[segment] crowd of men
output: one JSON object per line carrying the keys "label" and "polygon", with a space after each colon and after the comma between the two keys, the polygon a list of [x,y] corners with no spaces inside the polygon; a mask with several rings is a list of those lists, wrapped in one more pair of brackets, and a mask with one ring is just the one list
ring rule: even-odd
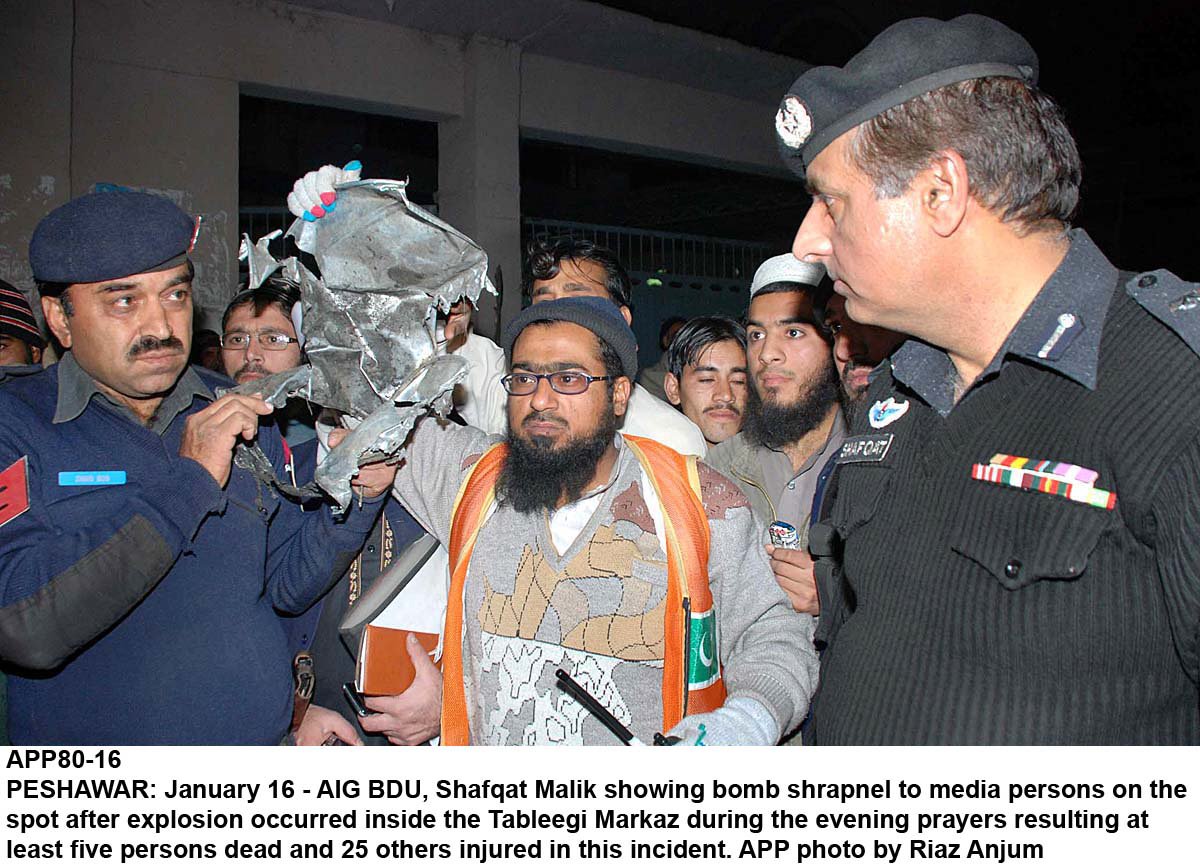
{"label": "crowd of men", "polygon": [[[639,372],[631,280],[614,252],[585,239],[534,240],[525,253],[526,309],[504,326],[498,345],[475,331],[465,299],[437,316],[435,347],[469,363],[446,417],[425,416],[407,439],[403,459],[362,464],[349,509],[293,500],[232,459],[237,443],[257,442],[279,478],[302,487],[354,422],[300,401],[279,410],[242,388],[305,362],[300,287],[278,276],[233,295],[214,341],[192,343],[193,219],[164,199],[132,191],[86,194],[46,215],[30,242],[30,263],[59,362],[40,366],[45,340],[23,292],[0,283],[0,657],[7,676],[7,734],[16,743],[382,744],[1185,743],[1200,743],[1200,424],[1192,411],[1200,361],[1197,288],[1166,272],[1121,273],[1072,222],[1082,177],[1076,146],[1056,104],[1036,87],[1038,57],[1022,37],[993,19],[899,21],[843,66],[808,69],[784,96],[774,122],[781,153],[814,197],[790,251],[765,260],[751,279],[744,318],[704,315],[662,323],[659,364]],[[437,651],[406,638],[412,685],[392,695],[353,690],[359,649],[344,624],[371,590],[396,584],[414,624],[436,622]],[[321,221],[358,170],[323,167],[298,180],[287,202],[299,219]],[[397,581],[406,550],[440,551]]]}

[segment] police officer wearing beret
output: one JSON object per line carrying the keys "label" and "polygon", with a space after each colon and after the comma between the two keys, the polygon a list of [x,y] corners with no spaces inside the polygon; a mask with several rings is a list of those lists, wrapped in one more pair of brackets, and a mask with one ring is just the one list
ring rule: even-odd
{"label": "police officer wearing beret", "polygon": [[1038,58],[1022,37],[992,19],[970,14],[949,22],[917,18],[894,24],[842,68],[817,67],[800,76],[782,102],[775,123],[784,158],[807,182],[814,201],[795,238],[794,255],[826,266],[853,320],[913,335],[878,376],[839,456],[834,495],[820,533],[814,530],[826,646],[810,739],[816,743],[1197,743],[1200,739],[1200,413],[1200,291],[1171,274],[1119,272],[1082,230],[1070,228],[1082,174],[1076,146],[1057,106],[1036,88]]}
{"label": "police officer wearing beret", "polygon": [[338,519],[326,508],[306,512],[289,506],[231,461],[236,442],[255,439],[281,474],[284,464],[282,440],[267,418],[273,409],[258,397],[213,394],[228,379],[187,365],[192,324],[192,264],[187,257],[199,225],[168,200],[138,192],[105,192],[78,197],[44,217],[31,239],[30,258],[47,322],[66,352],[57,366],[0,385],[0,656],[9,670],[9,735],[14,743],[271,744],[285,736],[291,716],[290,666],[283,629],[274,610],[300,611],[322,592],[361,547],[395,475],[384,464],[363,468],[357,481],[364,499]]}

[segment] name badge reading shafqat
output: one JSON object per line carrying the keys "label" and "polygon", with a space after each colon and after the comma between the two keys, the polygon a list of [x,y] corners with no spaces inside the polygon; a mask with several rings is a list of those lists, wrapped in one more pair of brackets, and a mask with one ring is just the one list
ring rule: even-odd
{"label": "name badge reading shafqat", "polygon": [[863,435],[847,438],[844,442],[835,460],[838,465],[853,463],[875,463],[883,461],[889,450],[895,435],[889,433],[880,435]]}

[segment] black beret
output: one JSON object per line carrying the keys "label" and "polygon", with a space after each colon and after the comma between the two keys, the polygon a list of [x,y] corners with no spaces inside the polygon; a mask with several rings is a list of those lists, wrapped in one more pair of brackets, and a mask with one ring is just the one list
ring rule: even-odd
{"label": "black beret", "polygon": [[39,222],[30,241],[30,264],[36,281],[62,284],[91,283],[124,277],[182,263],[182,257],[191,251],[199,223],[166,198],[133,190],[91,193],[74,199],[54,210]]}
{"label": "black beret", "polygon": [[945,21],[929,18],[914,18],[901,21],[881,32],[870,44],[841,67],[813,67],[800,76],[783,99],[776,116],[776,134],[785,163],[802,178],[815,157],[841,134],[874,117],[921,94],[965,80],[988,77],[1018,78],[1034,85],[1037,79],[1038,58],[1027,40],[998,21],[975,13]]}
{"label": "black beret", "polygon": [[636,377],[638,369],[636,337],[619,309],[609,299],[590,296],[581,296],[555,299],[534,304],[524,310],[507,325],[502,336],[502,345],[508,361],[511,366],[513,348],[519,335],[530,324],[541,321],[562,321],[574,323],[588,329],[608,343],[615,351],[621,360],[624,375],[632,380]]}

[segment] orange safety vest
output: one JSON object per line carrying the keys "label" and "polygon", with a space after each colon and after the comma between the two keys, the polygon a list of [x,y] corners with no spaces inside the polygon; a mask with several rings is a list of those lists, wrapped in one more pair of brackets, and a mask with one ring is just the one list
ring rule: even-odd
{"label": "orange safety vest", "polygon": [[[657,494],[661,508],[668,567],[664,630],[665,646],[662,687],[663,733],[674,727],[685,714],[712,711],[724,704],[726,693],[721,674],[714,605],[708,579],[709,529],[700,491],[696,457],[681,455],[658,442],[642,437],[622,435]],[[443,643],[442,745],[469,745],[469,728],[462,657],[463,597],[468,567],[480,528],[495,500],[495,485],[507,454],[507,446],[501,442],[488,450],[474,466],[460,488],[453,509],[449,547],[451,578]]]}

